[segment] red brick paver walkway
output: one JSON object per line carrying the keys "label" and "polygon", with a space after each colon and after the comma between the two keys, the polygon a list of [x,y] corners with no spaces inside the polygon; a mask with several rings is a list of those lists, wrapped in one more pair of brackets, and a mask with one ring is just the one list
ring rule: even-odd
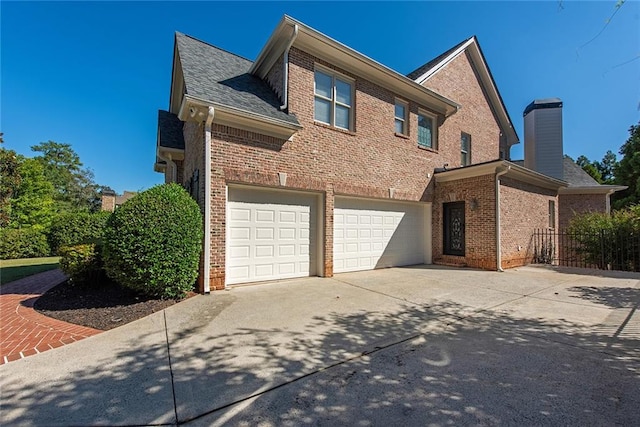
{"label": "red brick paver walkway", "polygon": [[33,309],[34,302],[46,291],[67,279],[59,269],[36,274],[4,285],[0,289],[0,364],[6,363],[71,343],[102,332],[96,329],[76,325],[68,323],[42,315]]}

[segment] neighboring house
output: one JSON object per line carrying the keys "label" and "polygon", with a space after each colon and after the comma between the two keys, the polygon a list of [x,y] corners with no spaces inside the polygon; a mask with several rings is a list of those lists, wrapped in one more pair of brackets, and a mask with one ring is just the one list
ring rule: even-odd
{"label": "neighboring house", "polygon": [[183,34],[176,32],[169,111],[159,111],[156,171],[165,172],[165,181],[183,183],[200,205],[205,217],[205,237],[200,290],[224,289],[225,285],[313,275],[331,277],[334,273],[394,266],[437,263],[495,269],[526,264],[532,259],[531,237],[534,229],[558,225],[558,193],[567,183],[509,162],[509,148],[519,141],[475,36],[405,76],[285,15],[254,62]]}
{"label": "neighboring house", "polygon": [[115,191],[109,189],[102,192],[101,201],[101,210],[106,211],[113,212],[116,208],[120,206],[128,200],[135,196],[138,193],[134,192],[125,191],[123,195],[117,195]]}

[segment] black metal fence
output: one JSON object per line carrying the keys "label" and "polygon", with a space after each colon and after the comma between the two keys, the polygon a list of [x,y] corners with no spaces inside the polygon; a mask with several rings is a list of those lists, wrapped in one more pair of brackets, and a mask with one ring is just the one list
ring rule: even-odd
{"label": "black metal fence", "polygon": [[534,246],[534,263],[598,269],[640,272],[640,233],[620,233],[603,230],[593,233],[573,233],[565,231],[539,229],[534,232],[533,240]]}

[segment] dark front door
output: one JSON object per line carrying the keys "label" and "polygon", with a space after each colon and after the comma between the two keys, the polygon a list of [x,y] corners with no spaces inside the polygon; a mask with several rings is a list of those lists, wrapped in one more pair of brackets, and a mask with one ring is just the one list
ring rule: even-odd
{"label": "dark front door", "polygon": [[452,203],[443,203],[444,225],[444,254],[450,255],[465,256],[465,206],[464,202],[456,202]]}

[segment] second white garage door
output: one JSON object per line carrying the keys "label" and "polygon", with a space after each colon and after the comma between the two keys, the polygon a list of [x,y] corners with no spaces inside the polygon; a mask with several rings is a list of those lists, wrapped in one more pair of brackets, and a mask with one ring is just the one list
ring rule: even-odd
{"label": "second white garage door", "polygon": [[345,272],[387,267],[430,263],[430,248],[425,244],[430,240],[426,221],[430,205],[402,203],[343,198],[336,198],[334,212],[334,273]]}
{"label": "second white garage door", "polygon": [[301,193],[230,187],[228,195],[227,222],[227,254],[226,283],[232,284],[316,275],[317,253],[317,196]]}

